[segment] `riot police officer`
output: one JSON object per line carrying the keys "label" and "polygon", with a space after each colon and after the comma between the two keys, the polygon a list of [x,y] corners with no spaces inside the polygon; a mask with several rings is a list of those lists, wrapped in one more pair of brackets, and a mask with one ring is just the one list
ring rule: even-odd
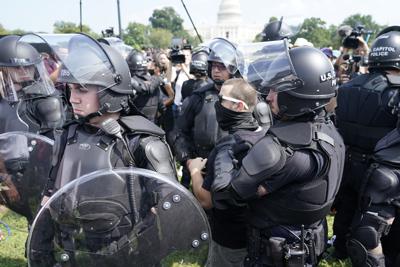
{"label": "riot police officer", "polygon": [[[349,256],[354,266],[398,266],[399,262],[395,263],[399,250],[393,249],[397,242],[391,243],[381,243],[382,238],[388,234],[394,220],[398,218],[399,182],[399,171],[398,152],[399,133],[397,121],[397,128],[390,130],[395,127],[398,114],[399,104],[398,94],[400,86],[400,59],[399,55],[400,45],[400,27],[394,26],[384,29],[373,43],[369,55],[369,64],[370,74],[365,77],[365,82],[361,88],[363,90],[375,90],[366,96],[379,105],[372,105],[364,108],[368,113],[363,110],[363,120],[374,122],[372,130],[362,129],[367,132],[369,139],[364,138],[364,147],[371,153],[373,148],[371,164],[364,163],[363,167],[366,172],[358,173],[358,199],[357,212],[353,219],[351,232],[347,247]],[[385,251],[385,246],[389,246],[389,249]],[[345,133],[351,129],[345,128]],[[370,147],[376,144],[375,148]],[[386,251],[390,251],[386,256]]]}
{"label": "riot police officer", "polygon": [[[235,169],[235,153],[228,153],[229,158],[217,156],[216,166],[224,166],[215,176],[214,184],[218,189],[213,192],[214,207],[222,209],[232,205],[241,207],[245,202],[249,207],[248,222],[250,226],[248,244],[248,255],[244,266],[317,266],[318,260],[325,247],[325,233],[322,223],[328,213],[338,189],[344,165],[344,144],[333,124],[326,115],[324,107],[335,94],[336,86],[334,70],[332,65],[322,52],[312,47],[300,47],[288,50],[286,41],[282,41],[282,48],[280,52],[265,58],[268,68],[263,83],[263,88],[269,91],[267,99],[275,116],[279,118],[263,138],[252,147],[242,161],[240,169]],[[232,146],[232,151],[237,151],[238,144]],[[224,162],[219,162],[218,158],[225,158]]]}
{"label": "riot police officer", "polygon": [[[43,202],[47,201],[47,197],[64,187],[68,183],[84,175],[98,170],[111,169],[121,166],[138,167],[152,170],[165,175],[172,181],[176,181],[176,172],[170,151],[165,139],[165,134],[161,129],[142,116],[130,116],[128,98],[132,91],[128,65],[119,53],[111,47],[104,44],[100,44],[86,35],[78,34],[69,36],[60,36],[67,46],[69,55],[63,60],[58,81],[67,84],[70,91],[70,100],[76,120],[65,126],[63,131],[56,135],[53,163]],[[54,256],[50,252],[52,239],[55,235],[64,233],[65,228],[59,228],[54,233],[48,223],[49,215],[41,218],[35,230],[47,232],[33,241],[32,246],[40,248],[41,252],[31,251],[30,257],[35,266],[46,266],[54,264]],[[53,47],[57,37],[47,39]],[[129,184],[129,190],[134,190],[134,184]]]}
{"label": "riot police officer", "polygon": [[[175,170],[168,145],[166,144],[163,131],[148,120],[141,116],[129,116],[129,109],[128,98],[132,93],[131,82],[128,65],[116,50],[109,46],[97,43],[88,37],[81,35],[71,36],[68,56],[63,62],[58,81],[68,85],[70,92],[70,102],[77,120],[69,124],[59,136],[55,145],[59,151],[58,162],[52,171],[55,176],[56,188],[60,188],[67,182],[87,173],[103,168],[108,168],[118,166],[136,166],[153,170],[174,178]],[[107,131],[112,126],[123,134],[123,138],[119,137],[119,132],[113,134]],[[103,59],[108,59],[108,63],[100,63]],[[84,43],[89,43],[91,47],[85,47]],[[111,122],[108,127],[105,121]]]}
{"label": "riot police officer", "polygon": [[9,35],[0,39],[0,133],[15,131],[23,131],[36,133],[48,131],[52,129],[61,127],[64,123],[65,117],[62,100],[56,93],[53,84],[49,78],[40,55],[34,47],[27,43],[22,41],[20,36]]}
{"label": "riot police officer", "polygon": [[[65,120],[65,115],[62,98],[55,90],[54,86],[49,77],[40,55],[37,50],[20,36],[9,35],[0,39],[0,157],[4,162],[7,173],[5,182],[9,189],[0,191],[7,207],[25,217],[30,225],[31,224],[40,202],[42,190],[45,184],[46,176],[51,163],[50,152],[53,141],[43,135],[53,138],[53,129],[61,128]],[[10,198],[10,194],[15,196]]]}
{"label": "riot police officer", "polygon": [[155,122],[159,105],[160,95],[160,91],[159,87],[161,83],[160,77],[154,76],[150,76],[147,69],[147,61],[142,53],[136,51],[132,51],[127,57],[126,61],[127,61],[131,75],[132,86],[136,93],[132,101],[135,107],[147,117],[150,121]]}
{"label": "riot police officer", "polygon": [[208,59],[209,51],[200,46],[199,48],[193,50],[192,54],[192,58],[190,64],[190,72],[194,77],[194,79],[190,79],[183,82],[181,91],[182,95],[182,103],[185,98],[189,97],[193,91],[206,85],[211,82],[207,78],[208,66]]}
{"label": "riot police officer", "polygon": [[341,187],[334,205],[337,212],[335,218],[333,226],[333,230],[336,237],[334,244],[336,257],[343,258],[347,257],[346,248],[346,242],[349,231],[357,205],[358,199],[358,194],[361,184],[364,179],[364,174],[369,164],[369,160],[378,141],[389,132],[396,127],[397,115],[392,113],[388,103],[394,93],[397,89],[395,84],[389,80],[388,73],[389,70],[396,67],[398,55],[380,56],[379,50],[383,47],[398,47],[395,49],[400,49],[399,43],[394,42],[395,35],[384,35],[392,38],[379,38],[373,43],[369,57],[369,73],[361,75],[340,87],[338,91],[336,114],[336,120],[338,129],[344,140],[347,147],[346,152],[346,162]]}
{"label": "riot police officer", "polygon": [[[220,128],[216,119],[215,107],[215,103],[218,99],[218,93],[223,83],[238,74],[235,58],[235,46],[227,40],[222,38],[215,38],[209,44],[210,53],[208,57],[208,68],[209,76],[213,82],[194,91],[190,97],[184,101],[181,114],[178,120],[177,129],[177,135],[174,147],[177,159],[182,164],[188,166],[190,160],[198,157],[207,158],[209,153],[213,148],[216,142],[224,133]],[[190,184],[190,178],[186,173],[182,182],[187,188]]]}

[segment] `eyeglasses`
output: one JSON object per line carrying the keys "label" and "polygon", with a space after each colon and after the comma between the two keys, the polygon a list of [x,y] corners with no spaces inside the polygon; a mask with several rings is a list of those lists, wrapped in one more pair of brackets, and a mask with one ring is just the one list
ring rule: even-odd
{"label": "eyeglasses", "polygon": [[224,64],[216,62],[212,62],[211,64],[211,68],[215,68],[219,70],[219,71],[227,69],[226,68],[226,66]]}
{"label": "eyeglasses", "polygon": [[222,100],[231,101],[229,102],[238,103],[242,103],[245,109],[248,110],[249,110],[249,108],[247,104],[243,101],[238,99],[233,98],[222,95],[218,95],[219,101],[222,102]]}

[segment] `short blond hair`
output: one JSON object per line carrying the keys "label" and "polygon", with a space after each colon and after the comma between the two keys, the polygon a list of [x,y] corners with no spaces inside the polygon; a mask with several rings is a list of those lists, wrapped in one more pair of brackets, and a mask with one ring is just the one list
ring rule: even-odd
{"label": "short blond hair", "polygon": [[257,93],[255,89],[248,82],[241,78],[233,78],[225,81],[223,85],[225,87],[229,86],[230,87],[229,92],[229,96],[236,99],[241,100],[246,103],[251,111],[255,109],[254,108],[257,103]]}

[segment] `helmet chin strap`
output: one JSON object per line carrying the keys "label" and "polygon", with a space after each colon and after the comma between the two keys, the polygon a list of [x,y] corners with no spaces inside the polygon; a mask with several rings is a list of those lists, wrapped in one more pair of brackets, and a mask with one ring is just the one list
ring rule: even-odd
{"label": "helmet chin strap", "polygon": [[98,111],[91,113],[84,117],[80,116],[78,116],[78,120],[82,120],[82,122],[87,122],[91,120],[92,118],[101,116],[106,113],[109,109],[109,105],[110,104],[106,103],[102,105],[102,106]]}

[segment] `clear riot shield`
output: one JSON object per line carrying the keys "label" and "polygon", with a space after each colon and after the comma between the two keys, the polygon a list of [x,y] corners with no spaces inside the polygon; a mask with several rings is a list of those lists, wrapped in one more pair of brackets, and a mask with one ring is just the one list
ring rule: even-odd
{"label": "clear riot shield", "polygon": [[267,94],[270,89],[273,89],[278,92],[289,90],[291,90],[302,82],[297,76],[290,58],[288,51],[288,44],[287,40],[283,40],[279,41],[276,41],[240,44],[237,48],[236,53],[236,57],[238,64],[238,69],[243,78],[254,85],[256,90],[263,94]]}
{"label": "clear riot shield", "polygon": [[52,151],[54,141],[44,136],[39,135],[27,132],[9,132],[0,134],[0,180],[1,184],[0,195],[4,204],[12,210],[26,217],[30,224],[33,220],[34,216],[38,209],[41,199],[41,194],[47,181],[51,165]]}
{"label": "clear riot shield", "polygon": [[38,214],[32,226],[28,240],[28,258],[29,266],[35,267],[56,266],[94,266],[98,267],[103,266],[171,266],[175,263],[184,264],[191,266],[205,266],[208,257],[210,238],[210,231],[206,215],[192,194],[179,184],[172,182],[169,178],[148,170],[133,168],[123,168],[111,170],[101,170],[84,176],[69,183],[54,194],[42,208]]}

